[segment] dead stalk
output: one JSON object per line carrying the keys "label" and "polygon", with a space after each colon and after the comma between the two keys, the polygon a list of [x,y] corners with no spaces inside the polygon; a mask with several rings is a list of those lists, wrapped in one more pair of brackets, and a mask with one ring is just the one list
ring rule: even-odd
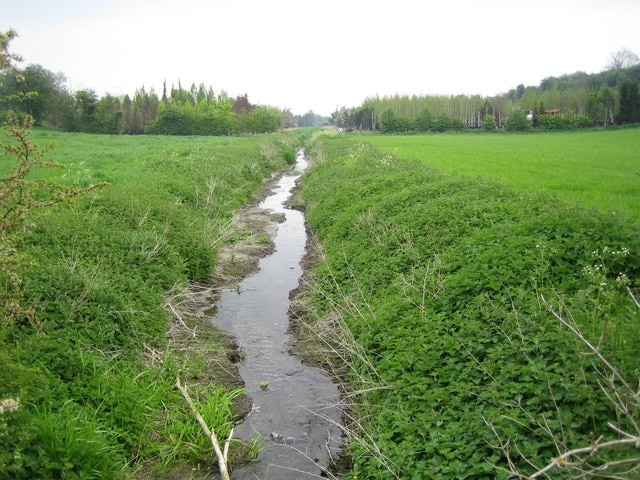
{"label": "dead stalk", "polygon": [[[615,460],[604,460],[597,457],[598,452],[628,447],[640,450],[640,428],[634,418],[634,414],[640,407],[640,392],[632,387],[619,372],[604,356],[582,333],[576,325],[567,320],[559,313],[541,296],[542,301],[552,315],[581,341],[601,363],[608,374],[600,373],[608,382],[597,382],[609,400],[629,423],[631,429],[635,429],[635,433],[631,433],[610,422],[606,423],[619,437],[605,442],[603,434],[589,445],[571,449],[566,446],[564,430],[560,432],[561,439],[543,416],[542,421],[536,419],[519,404],[509,406],[520,410],[534,426],[541,429],[548,438],[554,442],[559,455],[542,467],[537,466],[524,456],[515,444],[511,445],[510,440],[504,441],[491,422],[484,420],[499,442],[494,448],[503,452],[508,464],[509,469],[502,469],[509,473],[510,477],[533,480],[544,477],[549,478],[551,470],[560,469],[571,472],[571,478],[579,478],[604,477],[614,479],[635,478],[640,468],[640,455],[634,455]],[[512,448],[535,472],[531,474],[521,473],[512,457]],[[520,425],[533,431],[533,427],[511,419]],[[640,308],[640,304],[629,290],[633,302]],[[623,467],[623,471],[611,471]],[[557,404],[555,409],[559,412]]]}
{"label": "dead stalk", "polygon": [[186,387],[182,385],[179,378],[176,378],[175,386],[180,391],[202,429],[210,440],[217,459],[222,480],[230,480],[227,463],[228,446],[231,438],[231,434],[225,443],[224,447],[224,451],[221,449],[215,431],[210,429],[209,428],[190,397]]}

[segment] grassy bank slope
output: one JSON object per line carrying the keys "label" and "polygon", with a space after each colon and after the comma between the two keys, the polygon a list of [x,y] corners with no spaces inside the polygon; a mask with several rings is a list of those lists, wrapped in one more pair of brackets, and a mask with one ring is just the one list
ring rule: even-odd
{"label": "grassy bank slope", "polygon": [[[217,263],[216,250],[246,232],[237,232],[229,225],[233,211],[248,202],[270,176],[285,165],[285,149],[290,157],[299,140],[288,136],[241,138],[199,137],[192,138],[103,136],[36,131],[32,135],[35,143],[56,142],[55,148],[45,159],[65,164],[67,168],[35,173],[65,184],[85,187],[103,181],[110,183],[105,189],[79,200],[75,206],[61,206],[41,212],[25,235],[22,251],[32,263],[21,272],[24,305],[35,310],[35,321],[8,322],[5,318],[0,325],[0,401],[8,402],[0,421],[0,478],[83,478],[129,478],[139,467],[154,463],[167,467],[211,458],[211,448],[173,384],[177,376],[189,381],[211,381],[206,355],[219,355],[224,362],[227,337],[204,331],[206,345],[199,344],[189,332],[170,329],[170,316],[163,306],[169,294],[178,294],[189,282],[207,281]],[[230,428],[231,403],[239,392],[211,383],[200,398],[200,408],[223,439]]]}
{"label": "grassy bank slope", "polygon": [[[318,332],[323,321],[345,328],[342,339],[352,335],[356,343],[346,377],[353,390],[354,414],[363,429],[355,426],[350,446],[354,478],[385,479],[507,478],[491,464],[508,468],[506,452],[492,446],[498,443],[492,427],[503,442],[510,441],[513,464],[526,472],[530,467],[517,452],[541,466],[567,448],[589,445],[597,436],[616,437],[606,424],[610,419],[629,429],[598,385],[593,356],[583,355],[584,347],[559,323],[542,301],[541,295],[585,332],[635,385],[640,367],[638,313],[625,288],[630,285],[637,292],[640,270],[640,236],[637,228],[613,214],[600,214],[578,208],[541,193],[527,193],[499,183],[439,172],[416,160],[402,160],[346,136],[320,137],[310,154],[314,163],[301,182],[308,221],[324,248],[324,261],[313,271],[306,294],[307,319]],[[536,423],[547,423],[558,438],[557,447]]]}
{"label": "grassy bank slope", "polygon": [[426,165],[448,172],[492,178],[528,191],[543,190],[555,194],[569,203],[577,202],[584,206],[622,212],[640,224],[640,177],[637,173],[640,169],[637,152],[640,145],[640,128],[629,129],[527,134],[523,135],[501,134],[454,134],[405,136],[373,135],[362,138],[377,147],[401,157],[418,159]]}

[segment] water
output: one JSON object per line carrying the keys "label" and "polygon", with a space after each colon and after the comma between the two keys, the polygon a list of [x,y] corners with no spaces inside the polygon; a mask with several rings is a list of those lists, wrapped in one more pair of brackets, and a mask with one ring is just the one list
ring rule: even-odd
{"label": "water", "polygon": [[218,326],[230,332],[239,343],[246,358],[237,366],[246,386],[246,393],[253,401],[252,411],[235,430],[234,437],[248,440],[258,435],[262,437],[265,447],[259,455],[257,462],[232,471],[231,479],[298,480],[328,475],[323,470],[338,453],[341,433],[339,426],[341,416],[338,388],[330,379],[317,369],[307,367],[287,352],[289,293],[298,286],[302,271],[300,262],[305,253],[306,233],[303,214],[299,211],[287,208],[283,205],[289,197],[296,181],[307,166],[304,151],[299,151],[294,173],[284,175],[271,194],[259,206],[285,215],[285,221],[278,225],[274,253],[261,259],[258,272],[242,281],[237,290],[222,291],[217,304],[217,313],[213,321]]}

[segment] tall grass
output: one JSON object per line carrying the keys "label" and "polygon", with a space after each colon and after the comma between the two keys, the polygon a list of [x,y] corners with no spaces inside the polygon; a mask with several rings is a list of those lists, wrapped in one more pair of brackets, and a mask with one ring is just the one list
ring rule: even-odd
{"label": "tall grass", "polygon": [[608,211],[612,210],[622,212],[631,220],[640,223],[640,164],[637,153],[640,143],[640,128],[525,134],[449,134],[402,136],[363,135],[362,139],[385,151],[391,152],[399,157],[416,159],[427,165],[446,172],[460,173],[467,176],[492,178],[525,190],[549,192],[568,202]]}

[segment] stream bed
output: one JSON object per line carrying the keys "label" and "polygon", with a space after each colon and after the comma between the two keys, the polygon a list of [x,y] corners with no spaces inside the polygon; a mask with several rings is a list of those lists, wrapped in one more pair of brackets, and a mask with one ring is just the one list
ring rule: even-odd
{"label": "stream bed", "polygon": [[260,435],[263,447],[256,462],[233,470],[230,477],[235,480],[278,480],[328,477],[325,468],[338,456],[341,437],[340,423],[342,414],[338,387],[320,370],[306,366],[296,357],[289,354],[287,345],[290,340],[288,311],[290,304],[289,293],[297,287],[302,274],[301,261],[304,255],[307,238],[303,213],[285,206],[298,179],[307,166],[307,160],[301,149],[297,156],[295,170],[282,176],[270,195],[260,204],[260,208],[284,215],[285,219],[280,223],[274,240],[275,252],[261,260],[258,271],[241,282],[237,288],[221,291],[216,302],[213,323],[231,334],[240,345],[244,358],[238,365],[239,372],[246,385],[246,394],[253,402],[252,410],[242,423],[236,426],[234,437],[249,440]]}

